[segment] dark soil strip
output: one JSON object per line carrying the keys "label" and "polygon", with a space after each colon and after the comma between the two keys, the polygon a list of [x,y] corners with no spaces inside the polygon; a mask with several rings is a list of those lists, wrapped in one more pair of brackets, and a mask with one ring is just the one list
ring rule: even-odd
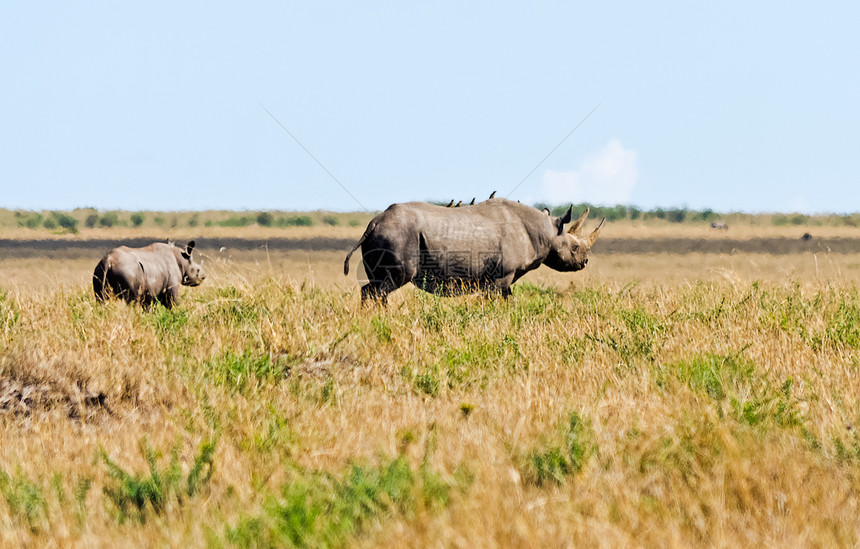
{"label": "dark soil strip", "polygon": [[[593,254],[688,254],[692,253],[715,254],[732,254],[736,253],[780,255],[804,253],[825,253],[848,254],[860,253],[860,238],[828,238],[804,240],[780,238],[739,239],[699,239],[679,238],[657,239],[624,239],[602,238],[595,243]],[[98,239],[76,241],[29,239],[0,239],[0,259],[44,257],[50,259],[78,259],[91,258],[95,261],[112,248],[121,244],[139,248],[154,242],[150,237],[126,240]],[[215,253],[224,248],[230,251],[342,251],[345,255],[355,243],[356,239],[317,237],[300,239],[281,238],[265,239],[221,238],[197,238],[197,248],[206,253]]]}

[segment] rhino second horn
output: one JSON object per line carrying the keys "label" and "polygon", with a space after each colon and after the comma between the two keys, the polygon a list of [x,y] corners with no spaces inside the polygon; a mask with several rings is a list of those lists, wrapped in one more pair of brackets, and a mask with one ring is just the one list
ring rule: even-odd
{"label": "rhino second horn", "polygon": [[598,234],[605,222],[605,217],[604,217],[599,224],[590,235],[589,238],[589,245],[588,243],[589,248],[592,246],[596,239],[598,235]]}

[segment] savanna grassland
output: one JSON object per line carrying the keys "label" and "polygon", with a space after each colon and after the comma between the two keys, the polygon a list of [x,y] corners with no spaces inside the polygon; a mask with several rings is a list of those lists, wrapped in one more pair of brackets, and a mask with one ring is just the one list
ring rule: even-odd
{"label": "savanna grassland", "polygon": [[[0,270],[0,546],[366,547],[761,546],[858,546],[860,540],[860,252],[834,253],[825,245],[764,253],[620,253],[596,249],[581,273],[556,273],[543,267],[516,285],[511,299],[441,298],[406,287],[392,295],[388,308],[359,305],[357,278],[342,276],[344,249],[216,247],[218,237],[238,235],[249,240],[358,239],[369,216],[324,222],[320,213],[307,225],[273,221],[233,227],[187,223],[188,213],[159,227],[149,212],[141,224],[77,226],[75,232],[16,223],[0,229],[0,239],[70,242],[140,237],[210,240],[201,250],[209,276],[199,288],[184,288],[178,308],[143,310],[120,303],[97,304],[89,287],[92,268],[105,251],[49,245],[45,254],[6,251]],[[792,242],[806,231],[818,239],[858,240],[860,230],[850,224],[753,218],[732,222],[725,233],[701,224],[625,219],[605,226],[601,239],[698,240],[783,238]]]}

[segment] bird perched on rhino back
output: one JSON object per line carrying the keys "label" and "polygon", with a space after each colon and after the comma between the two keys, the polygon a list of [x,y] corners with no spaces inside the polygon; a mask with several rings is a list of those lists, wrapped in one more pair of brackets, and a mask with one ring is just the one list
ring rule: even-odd
{"label": "bird perched on rhino back", "polygon": [[362,300],[375,299],[385,302],[388,294],[409,282],[426,291],[449,295],[473,292],[499,293],[507,298],[511,293],[511,285],[528,272],[544,264],[557,271],[578,271],[586,266],[588,254],[605,220],[587,237],[580,235],[588,214],[588,209],[565,230],[565,225],[571,221],[572,207],[562,218],[504,198],[494,198],[467,208],[449,208],[421,202],[394,204],[373,219],[360,239],[348,254],[344,263],[344,273],[348,275],[350,256],[360,247],[368,281],[361,289]]}
{"label": "bird perched on rhino back", "polygon": [[170,243],[157,242],[142,248],[133,248],[122,246],[113,249],[106,254],[96,266],[93,276],[93,288],[97,300],[103,301],[111,297],[118,297],[129,303],[135,302],[147,307],[158,301],[169,309],[178,301],[180,285],[197,286],[206,279],[202,264],[195,262],[191,256],[196,242],[191,241],[183,248]]}

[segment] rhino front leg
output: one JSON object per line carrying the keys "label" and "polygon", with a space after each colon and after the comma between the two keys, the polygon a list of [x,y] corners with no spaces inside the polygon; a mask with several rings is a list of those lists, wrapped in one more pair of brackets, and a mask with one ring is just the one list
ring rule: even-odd
{"label": "rhino front leg", "polygon": [[486,296],[501,295],[506,301],[512,294],[512,286],[514,278],[514,273],[503,278],[495,280],[484,287],[483,291]]}
{"label": "rhino front leg", "polygon": [[176,287],[171,287],[163,292],[158,296],[158,300],[164,307],[169,309],[173,307],[178,301],[179,295],[179,289]]}

